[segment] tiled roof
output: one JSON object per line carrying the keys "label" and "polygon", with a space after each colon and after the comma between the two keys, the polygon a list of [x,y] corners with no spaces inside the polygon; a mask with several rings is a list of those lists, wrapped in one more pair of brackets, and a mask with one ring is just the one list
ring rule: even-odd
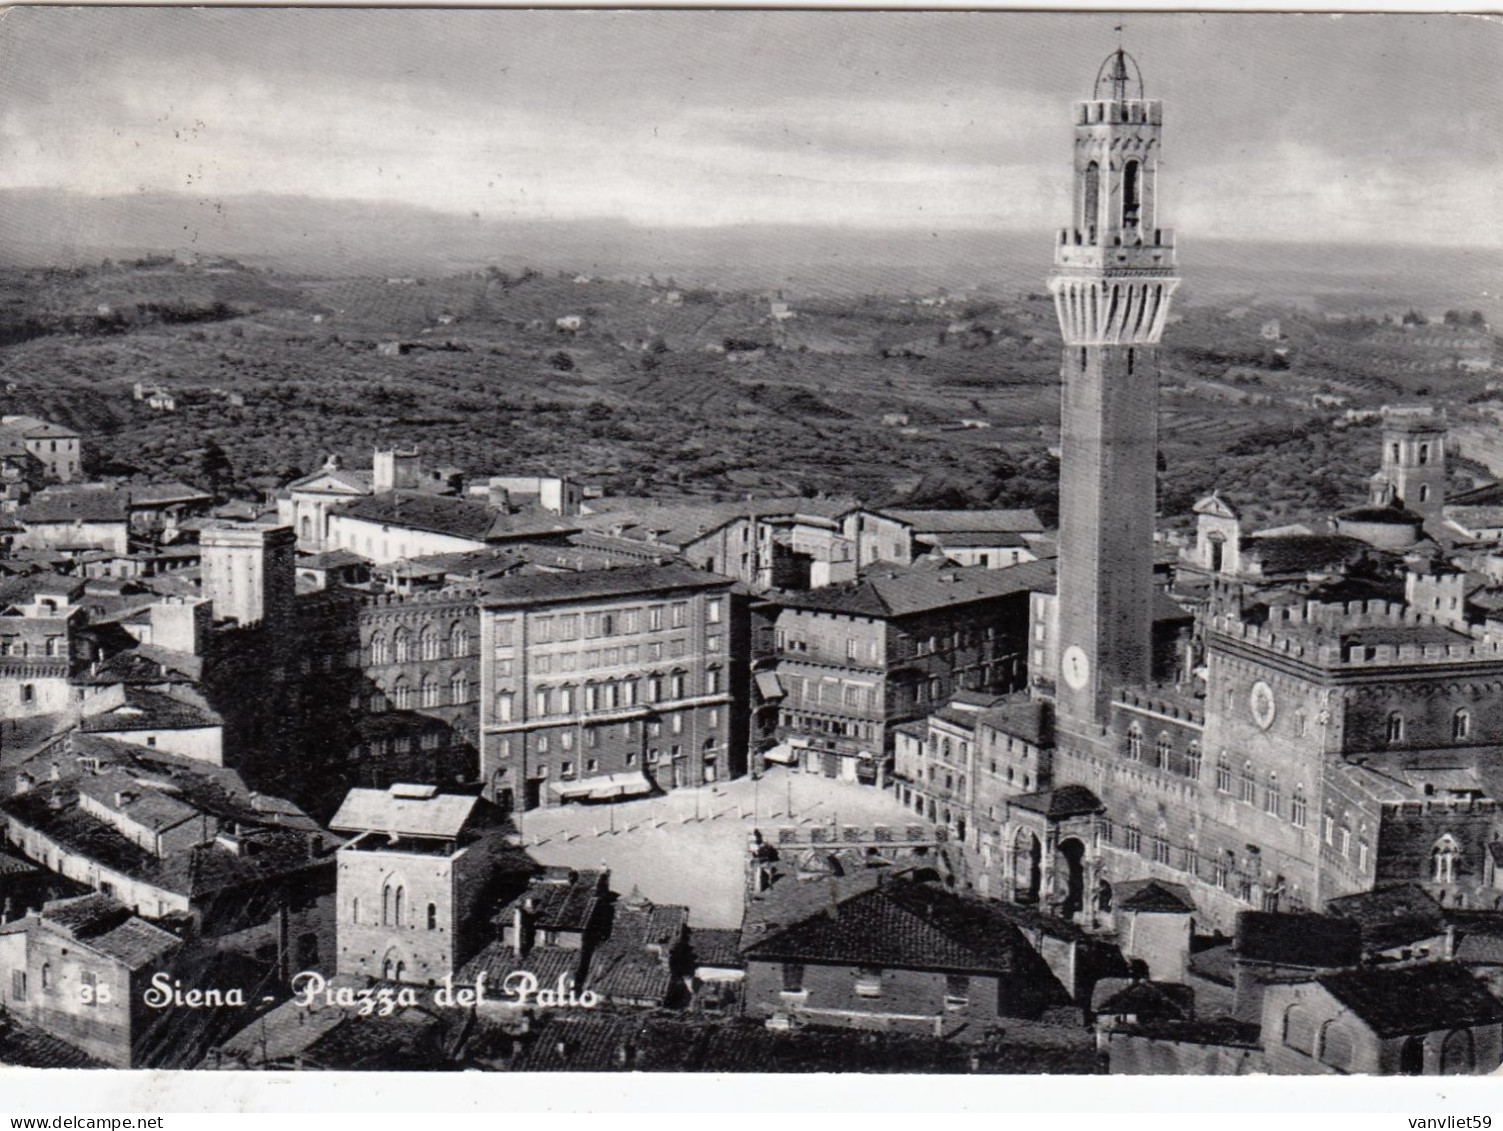
{"label": "tiled roof", "polygon": [[1373,967],[1322,976],[1316,981],[1380,1036],[1395,1036],[1503,1023],[1503,1004],[1479,982],[1467,968],[1446,961],[1406,967]]}
{"label": "tiled roof", "polygon": [[1335,969],[1356,965],[1362,957],[1360,931],[1356,923],[1321,915],[1279,912],[1241,911],[1236,918],[1234,950],[1239,959],[1313,969]]}
{"label": "tiled roof", "polygon": [[1462,527],[1479,528],[1488,529],[1503,525],[1503,505],[1447,505],[1444,509],[1445,516]]}
{"label": "tiled roof", "polygon": [[343,488],[336,493],[346,493],[369,494],[372,488],[373,478],[373,469],[323,468],[286,485],[282,490],[289,493],[295,490],[307,490],[311,484],[326,478],[331,480],[335,488]]}
{"label": "tiled roof", "polygon": [[562,975],[574,979],[577,985],[581,981],[584,952],[578,949],[541,945],[532,947],[525,956],[518,956],[511,945],[495,939],[464,964],[455,980],[472,986],[481,973],[485,973],[489,996],[498,996],[508,975],[518,971],[528,971],[536,976],[541,986],[554,987]]}
{"label": "tiled roof", "polygon": [[679,564],[637,566],[577,573],[543,573],[508,577],[487,584],[480,602],[483,607],[499,608],[584,600],[604,599],[659,592],[725,588],[733,584],[732,579]]}
{"label": "tiled roof", "polygon": [[1040,747],[1053,746],[1053,728],[1048,707],[1042,702],[1030,700],[1008,702],[982,712],[980,716],[980,724]]}
{"label": "tiled roof", "polygon": [[80,726],[88,733],[122,731],[193,729],[220,726],[223,721],[220,715],[205,704],[195,703],[181,696],[147,689],[135,684],[127,684],[125,688],[126,703],[86,716]]}
{"label": "tiled roof", "polygon": [[[80,811],[71,801],[75,795],[68,783],[48,783],[0,803],[0,811],[19,825],[35,829],[62,845],[66,850],[150,884],[196,899],[269,878],[322,866],[324,862],[310,851],[309,834],[299,830],[257,829],[251,835],[257,850],[242,856],[216,844],[204,844],[160,858],[146,852],[109,825]],[[54,809],[49,803],[55,796],[63,807]]]}
{"label": "tiled roof", "polygon": [[1006,800],[1009,805],[1040,813],[1051,819],[1062,819],[1067,817],[1101,812],[1105,808],[1099,798],[1089,788],[1076,784],[1067,784],[1053,789],[1011,797]]}
{"label": "tiled roof", "polygon": [[391,1071],[436,1069],[448,1066],[441,1042],[441,1021],[422,1009],[408,1008],[388,1017],[352,1015],[327,1031],[304,1050],[300,1059],[307,1065],[334,1070],[353,1071],[370,1070]]}
{"label": "tiled roof", "polygon": [[546,512],[521,511],[514,514],[503,513],[486,504],[459,498],[407,491],[392,491],[353,499],[336,507],[331,514],[388,525],[435,533],[480,542],[509,538],[567,534],[579,530],[578,525],[565,522]]}
{"label": "tiled roof", "polygon": [[140,918],[132,916],[117,927],[88,939],[88,944],[102,953],[119,961],[131,969],[143,969],[159,963],[170,953],[182,945],[182,941],[174,935]]}
{"label": "tiled roof", "polygon": [[119,653],[100,663],[97,670],[83,672],[73,678],[75,684],[112,686],[118,684],[134,685],[183,684],[197,683],[203,672],[203,658],[192,654],[144,644]]}
{"label": "tiled roof", "polygon": [[319,570],[337,569],[369,563],[368,559],[347,549],[334,549],[299,557],[296,567]]}
{"label": "tiled roof", "polygon": [[110,897],[98,892],[77,897],[52,901],[44,905],[38,916],[40,920],[78,938],[83,938],[114,929],[130,917],[130,910]]}
{"label": "tiled roof", "polygon": [[329,825],[335,831],[393,833],[400,835],[449,839],[456,838],[470,821],[479,803],[476,797],[453,794],[435,793],[427,797],[403,795],[401,786],[394,786],[387,790],[357,788],[350,791]]}
{"label": "tiled roof", "polygon": [[97,775],[87,774],[78,779],[76,789],[80,795],[86,795],[110,810],[123,814],[133,822],[156,832],[175,827],[200,816],[198,809],[168,794],[141,784],[131,775],[119,770],[111,770]]}
{"label": "tiled roof", "polygon": [[1092,991],[1091,1009],[1094,1013],[1112,1015],[1134,1015],[1141,1019],[1185,1019],[1193,1015],[1193,992],[1188,986],[1176,984],[1163,984],[1141,979],[1104,978],[1097,982]]}
{"label": "tiled roof", "polygon": [[205,502],[212,501],[213,495],[179,481],[171,481],[164,483],[141,485],[133,485],[128,488],[129,502],[132,507],[169,505],[174,503]]}
{"label": "tiled roof", "polygon": [[19,511],[17,517],[24,524],[66,522],[123,523],[128,520],[127,506],[129,497],[126,492],[112,488],[69,487],[48,489],[33,497],[29,503]]}
{"label": "tiled roof", "polygon": [[[607,533],[619,527],[621,537],[639,544],[660,545],[666,550],[680,549],[738,519],[749,518],[770,519],[803,517],[830,521],[857,507],[857,501],[849,498],[821,499],[786,497],[722,502],[653,503],[649,500],[631,502],[618,508],[605,509],[580,520],[585,529],[598,533]],[[609,504],[609,500],[598,500],[597,503]]]}
{"label": "tiled roof", "polygon": [[30,1068],[102,1068],[106,1066],[74,1046],[9,1013],[0,1013],[0,1064]]}
{"label": "tiled roof", "polygon": [[912,526],[916,535],[931,533],[957,534],[962,533],[1025,533],[1042,532],[1044,528],[1036,513],[1030,509],[940,510],[927,509],[883,508],[875,512],[888,517],[895,518]]}
{"label": "tiled roof", "polygon": [[975,548],[979,549],[996,547],[1007,548],[1019,548],[1027,546],[1027,542],[1021,534],[1008,531],[988,532],[937,532],[918,536],[921,541],[939,547],[952,549]]}
{"label": "tiled roof", "polygon": [[690,931],[689,944],[695,965],[728,968],[740,968],[745,964],[740,952],[740,929],[694,928]]}
{"label": "tiled roof", "polygon": [[1437,901],[1421,886],[1411,882],[1329,900],[1325,906],[1328,915],[1358,923],[1363,945],[1366,950],[1385,950],[1438,936],[1445,931],[1445,912]]}
{"label": "tiled roof", "polygon": [[134,915],[128,908],[101,894],[97,893],[49,902],[38,912],[0,928],[0,933],[11,934],[39,929],[62,933],[79,944],[122,963],[132,970],[139,970],[159,962],[183,944],[178,937]]}
{"label": "tiled roof", "polygon": [[528,902],[532,904],[531,916],[538,929],[583,932],[594,922],[602,897],[600,889],[601,872],[578,873],[575,881],[564,883],[542,881],[535,877],[525,890],[494,915],[491,922],[500,925],[509,923],[517,907]]}
{"label": "tiled roof", "polygon": [[968,900],[926,885],[905,881],[894,881],[868,889],[749,944],[743,951],[748,959],[803,960],[895,969],[922,969],[977,973],[1011,973],[1015,968],[1020,947],[1028,947],[1015,925],[980,901]]}
{"label": "tiled roof", "polygon": [[1031,591],[1053,591],[1055,560],[1045,559],[994,570],[980,566],[938,571],[918,571],[896,567],[876,566],[866,570],[858,581],[803,591],[773,591],[766,599],[784,607],[860,615],[878,618],[903,616],[986,601]]}
{"label": "tiled roof", "polygon": [[689,912],[687,907],[675,905],[654,905],[645,900],[629,899],[615,905],[609,937],[598,946],[591,958],[587,986],[608,999],[617,1001],[665,1003],[671,991],[675,974],[671,962],[674,949],[684,936]]}
{"label": "tiled roof", "polygon": [[1112,885],[1113,907],[1120,911],[1143,912],[1194,913],[1197,909],[1188,889],[1183,885],[1152,879],[1131,881],[1120,881]]}
{"label": "tiled roof", "polygon": [[37,439],[42,438],[48,439],[79,438],[79,433],[67,427],[29,415],[12,415],[0,422],[0,430],[7,430],[27,438]]}
{"label": "tiled roof", "polygon": [[1265,575],[1321,571],[1344,566],[1373,552],[1371,546],[1357,539],[1342,535],[1318,534],[1275,536],[1253,539],[1242,550],[1243,558],[1259,561]]}

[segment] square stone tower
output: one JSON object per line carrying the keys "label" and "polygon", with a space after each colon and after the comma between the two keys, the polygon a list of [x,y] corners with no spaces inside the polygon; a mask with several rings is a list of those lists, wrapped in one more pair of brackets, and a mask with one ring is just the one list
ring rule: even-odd
{"label": "square stone tower", "polygon": [[1156,505],[1158,344],[1176,285],[1173,233],[1158,226],[1157,173],[1161,142],[1162,103],[1145,99],[1137,63],[1120,48],[1100,67],[1091,99],[1074,105],[1074,214],[1072,226],[1058,232],[1052,289],[1063,337],[1059,559],[1059,672],[1057,702],[1061,729],[1089,735],[1104,726],[1113,689],[1148,682],[1151,672],[1152,553]]}

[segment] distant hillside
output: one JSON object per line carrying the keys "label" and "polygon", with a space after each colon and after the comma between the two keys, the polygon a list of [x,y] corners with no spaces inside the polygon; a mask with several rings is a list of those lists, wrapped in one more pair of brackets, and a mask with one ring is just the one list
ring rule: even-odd
{"label": "distant hillside", "polygon": [[[617,276],[654,275],[687,284],[758,290],[786,289],[792,297],[985,289],[1003,295],[1042,290],[1052,255],[1051,232],[887,231],[771,227],[643,229],[614,220],[542,222],[450,214],[397,204],[259,195],[210,199],[163,193],[101,198],[43,190],[0,191],[0,265],[94,264],[107,257],[185,251],[226,256],[285,272],[326,276],[447,275],[492,265],[514,271],[524,266]],[[1495,324],[1503,323],[1496,281],[1503,273],[1503,251],[1471,248],[1237,243],[1181,233],[1184,302],[1271,301],[1318,308],[1400,303],[1438,309],[1453,305],[1484,309]]]}

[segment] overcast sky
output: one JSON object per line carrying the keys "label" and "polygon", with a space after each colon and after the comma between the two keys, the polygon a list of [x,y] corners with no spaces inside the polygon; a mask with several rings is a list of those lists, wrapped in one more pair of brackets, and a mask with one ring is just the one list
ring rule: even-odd
{"label": "overcast sky", "polygon": [[[203,197],[258,192],[398,201],[491,218],[612,217],[657,226],[774,222],[921,228],[1051,229],[1067,220],[1071,100],[1088,96],[1096,68],[1116,43],[1113,15],[749,12],[539,12],[21,8],[0,18],[0,187],[60,187],[100,195],[169,190]],[[1503,23],[1453,16],[1131,15],[1126,18],[1125,45],[1140,60],[1149,95],[1166,102],[1161,192],[1169,226],[1237,238],[1503,243]]]}

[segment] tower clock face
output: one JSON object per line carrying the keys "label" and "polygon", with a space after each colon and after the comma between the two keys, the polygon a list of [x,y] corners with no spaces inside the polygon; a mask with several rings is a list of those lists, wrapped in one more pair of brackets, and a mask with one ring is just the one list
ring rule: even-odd
{"label": "tower clock face", "polygon": [[1077,645],[1071,645],[1062,655],[1062,674],[1065,681],[1071,688],[1078,691],[1084,688],[1088,682],[1090,671],[1089,661],[1083,649]]}
{"label": "tower clock face", "polygon": [[1253,718],[1258,727],[1265,730],[1269,728],[1273,722],[1276,714],[1277,706],[1273,690],[1268,683],[1260,680],[1253,685],[1250,695],[1250,707]]}

